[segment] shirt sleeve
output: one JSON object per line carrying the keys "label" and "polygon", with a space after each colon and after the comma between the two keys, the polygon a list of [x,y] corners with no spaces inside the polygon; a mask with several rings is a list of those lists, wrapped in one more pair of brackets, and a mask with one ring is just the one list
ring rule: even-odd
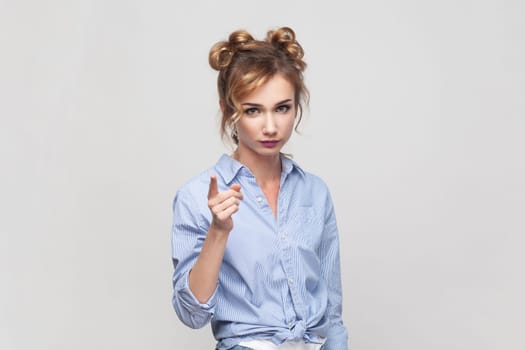
{"label": "shirt sleeve", "polygon": [[326,201],[325,227],[323,241],[320,251],[321,255],[321,273],[324,280],[326,281],[328,289],[328,301],[327,316],[329,320],[329,328],[326,341],[322,350],[344,350],[348,349],[348,332],[342,320],[342,292],[340,266],[339,237],[335,213],[332,201],[329,192]]}
{"label": "shirt sleeve", "polygon": [[173,306],[179,318],[183,323],[192,328],[203,328],[211,319],[215,311],[217,288],[206,303],[200,303],[193,294],[189,287],[189,274],[196,261],[207,233],[206,225],[203,219],[199,217],[199,209],[191,195],[187,193],[179,191],[175,197],[173,204],[172,249],[172,258],[174,267],[173,280]]}

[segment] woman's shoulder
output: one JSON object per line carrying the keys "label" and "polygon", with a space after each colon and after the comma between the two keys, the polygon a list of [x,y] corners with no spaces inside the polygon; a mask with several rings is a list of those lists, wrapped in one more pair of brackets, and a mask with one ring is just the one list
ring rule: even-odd
{"label": "woman's shoulder", "polygon": [[321,202],[323,198],[331,198],[329,187],[323,178],[319,175],[304,167],[298,164],[296,160],[288,159],[290,160],[285,162],[292,165],[294,170],[290,171],[295,174],[292,178],[294,183],[292,187],[296,190],[313,198],[318,198]]}
{"label": "woman's shoulder", "polygon": [[300,175],[300,176],[303,180],[304,183],[308,186],[312,186],[321,189],[328,190],[328,186],[327,184],[322,177],[314,173],[309,170],[307,170],[301,166],[294,160],[290,158],[289,157],[290,162]]}
{"label": "woman's shoulder", "polygon": [[316,174],[309,171],[304,171],[304,175],[307,182],[311,183],[318,186],[327,187],[327,183],[325,181],[321,176]]}
{"label": "woman's shoulder", "polygon": [[229,157],[226,155],[222,155],[216,163],[192,177],[188,179],[178,188],[177,193],[179,194],[202,195],[204,192],[207,195],[209,187],[211,174],[217,176],[218,182],[220,187],[223,187],[222,175],[224,171],[225,164],[228,160]]}
{"label": "woman's shoulder", "polygon": [[190,194],[195,195],[196,193],[200,193],[204,191],[207,192],[209,185],[210,177],[213,172],[214,167],[210,167],[191,177],[184,182],[177,190],[177,194]]}
{"label": "woman's shoulder", "polygon": [[324,198],[330,198],[331,196],[329,187],[325,181],[322,177],[316,174],[309,172],[305,172],[305,182],[310,189],[312,195],[319,199]]}

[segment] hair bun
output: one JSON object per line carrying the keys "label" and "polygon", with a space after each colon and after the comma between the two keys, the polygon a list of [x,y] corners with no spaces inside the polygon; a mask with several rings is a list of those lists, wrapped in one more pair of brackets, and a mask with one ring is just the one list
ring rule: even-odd
{"label": "hair bun", "polygon": [[238,51],[240,47],[254,40],[254,39],[247,31],[243,30],[239,30],[232,33],[231,34],[228,41],[221,41],[215,44],[211,49],[209,55],[209,63],[212,68],[219,71],[228,67],[231,62],[234,54]]}
{"label": "hair bun", "polygon": [[251,34],[244,30],[237,30],[239,31],[234,31],[229,37],[229,42],[231,46],[235,49],[254,40],[254,39]]}
{"label": "hair bun", "polygon": [[302,47],[296,40],[295,32],[291,28],[287,27],[281,27],[276,30],[268,31],[266,40],[275,46],[285,51],[288,57],[294,61],[294,63],[299,70],[303,71],[306,67],[306,63],[302,59],[304,56],[304,52]]}
{"label": "hair bun", "polygon": [[233,51],[230,46],[228,42],[224,41],[220,41],[213,46],[210,50],[209,55],[209,63],[212,68],[218,71],[227,67],[230,63],[233,55]]}

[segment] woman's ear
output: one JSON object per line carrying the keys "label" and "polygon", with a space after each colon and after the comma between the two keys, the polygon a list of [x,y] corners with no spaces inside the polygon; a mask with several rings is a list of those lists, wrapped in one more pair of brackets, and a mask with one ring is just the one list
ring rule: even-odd
{"label": "woman's ear", "polygon": [[221,99],[219,101],[220,108],[222,113],[224,113],[225,109],[224,101]]}

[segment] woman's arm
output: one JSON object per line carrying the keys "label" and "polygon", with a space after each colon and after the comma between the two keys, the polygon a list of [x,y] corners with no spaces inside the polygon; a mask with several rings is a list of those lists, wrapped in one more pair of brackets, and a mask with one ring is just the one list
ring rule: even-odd
{"label": "woman's arm", "polygon": [[327,315],[330,323],[326,342],[322,350],[346,350],[348,347],[348,332],[342,320],[342,291],[340,267],[340,258],[339,237],[335,213],[332,201],[328,193],[326,206],[325,227],[323,235],[323,240],[320,251],[321,255],[321,275],[327,284],[328,290],[328,300]]}
{"label": "woman's arm", "polygon": [[202,208],[198,205],[192,192],[184,190],[178,192],[173,204],[172,255],[174,265],[173,284],[174,291],[173,298],[173,306],[180,320],[191,328],[200,328],[206,325],[214,314],[215,302],[214,295],[218,285],[218,277],[229,233],[234,226],[231,217],[238,209],[239,202],[242,198],[239,185],[233,185],[229,190],[218,193],[216,176],[211,177],[208,195],[208,206],[212,214],[211,222],[202,219]]}
{"label": "woman's arm", "polygon": [[208,197],[208,206],[212,214],[213,218],[198,258],[189,275],[189,286],[192,292],[200,303],[206,302],[211,296],[216,288],[227,241],[229,234],[233,228],[233,221],[231,216],[238,211],[238,207],[243,195],[240,192],[240,185],[236,184],[232,185],[230,189],[224,192],[219,192],[218,189],[216,176],[212,175],[210,179],[210,183]]}

